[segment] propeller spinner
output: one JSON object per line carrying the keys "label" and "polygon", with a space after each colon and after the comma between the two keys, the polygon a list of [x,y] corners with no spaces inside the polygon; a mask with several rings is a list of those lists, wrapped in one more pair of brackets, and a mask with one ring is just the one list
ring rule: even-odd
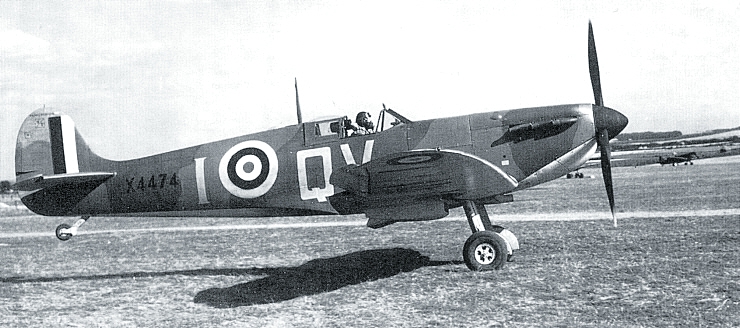
{"label": "propeller spinner", "polygon": [[588,47],[589,70],[595,103],[592,107],[594,120],[595,132],[595,137],[601,153],[601,168],[615,228],[617,224],[615,212],[615,205],[611,169],[611,151],[609,143],[609,139],[614,137],[626,127],[628,120],[624,115],[610,108],[604,106],[601,87],[599,68],[592,25],[589,20]]}

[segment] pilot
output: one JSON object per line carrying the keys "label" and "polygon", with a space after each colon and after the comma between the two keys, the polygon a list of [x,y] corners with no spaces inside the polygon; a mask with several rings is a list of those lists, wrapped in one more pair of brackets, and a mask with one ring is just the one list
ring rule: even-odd
{"label": "pilot", "polygon": [[357,127],[355,130],[353,135],[364,135],[374,133],[374,124],[370,119],[371,115],[367,112],[362,111],[358,113],[355,120]]}

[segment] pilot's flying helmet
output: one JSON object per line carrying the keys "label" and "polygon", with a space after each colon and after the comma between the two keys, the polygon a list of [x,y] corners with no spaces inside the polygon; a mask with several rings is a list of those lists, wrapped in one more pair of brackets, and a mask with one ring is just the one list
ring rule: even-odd
{"label": "pilot's flying helmet", "polygon": [[373,123],[370,118],[372,118],[371,117],[370,113],[363,111],[358,113],[355,120],[356,124],[364,128],[369,129],[373,129],[374,127]]}

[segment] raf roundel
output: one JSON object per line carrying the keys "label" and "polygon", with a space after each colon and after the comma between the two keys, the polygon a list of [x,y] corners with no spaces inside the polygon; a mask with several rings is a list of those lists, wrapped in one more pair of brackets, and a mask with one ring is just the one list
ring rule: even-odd
{"label": "raf roundel", "polygon": [[278,171],[278,161],[277,156],[273,148],[264,142],[256,140],[250,140],[239,143],[228,150],[223,156],[219,164],[219,175],[222,185],[233,195],[242,198],[255,198],[263,195],[269,191],[276,180]]}
{"label": "raf roundel", "polygon": [[435,161],[441,158],[443,156],[440,154],[415,154],[411,155],[395,158],[391,159],[386,162],[390,165],[403,165],[420,164]]}

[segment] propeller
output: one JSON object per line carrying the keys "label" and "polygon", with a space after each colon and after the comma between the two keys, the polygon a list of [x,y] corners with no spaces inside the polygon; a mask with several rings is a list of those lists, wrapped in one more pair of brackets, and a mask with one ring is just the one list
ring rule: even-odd
{"label": "propeller", "polygon": [[609,140],[618,134],[626,127],[628,120],[624,115],[610,108],[604,106],[601,87],[598,61],[592,25],[589,20],[588,47],[589,70],[594,97],[593,111],[595,131],[595,137],[601,153],[601,165],[604,182],[615,227],[617,227],[617,221],[615,213],[615,204],[611,168],[611,152]]}

